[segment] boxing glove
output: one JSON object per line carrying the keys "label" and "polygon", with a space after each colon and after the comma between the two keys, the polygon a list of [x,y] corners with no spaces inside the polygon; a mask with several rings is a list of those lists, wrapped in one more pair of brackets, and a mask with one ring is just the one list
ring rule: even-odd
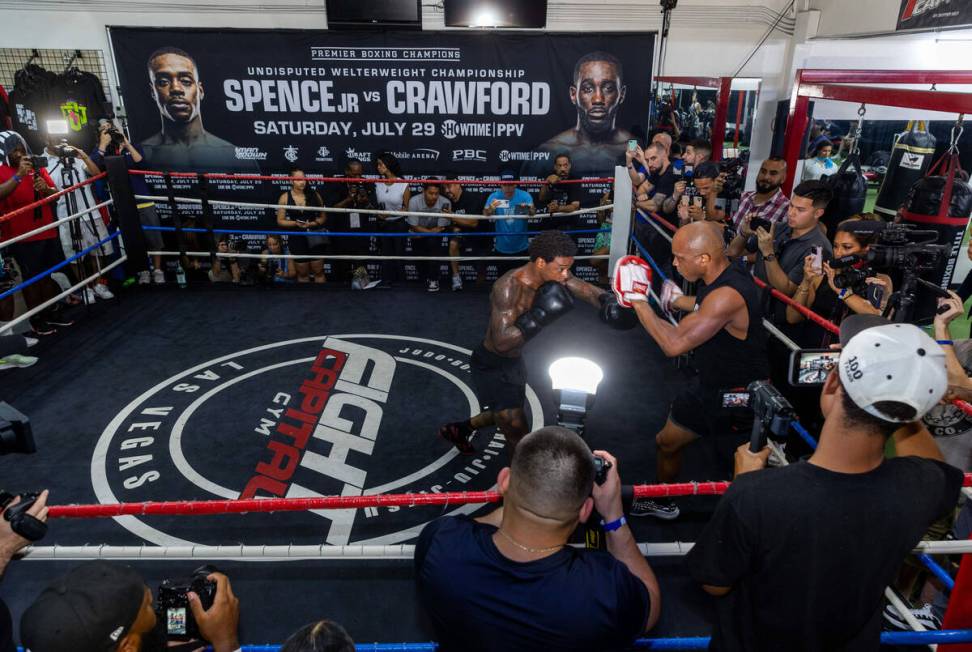
{"label": "boxing glove", "polygon": [[648,264],[641,258],[636,256],[626,256],[619,259],[615,267],[612,286],[618,302],[623,308],[632,308],[632,302],[647,302],[651,285],[652,271]]}
{"label": "boxing glove", "polygon": [[638,324],[638,319],[633,310],[624,308],[620,306],[616,298],[612,293],[604,292],[599,297],[601,307],[599,312],[599,316],[602,322],[615,329],[620,330],[628,330],[634,327]]}
{"label": "boxing glove", "polygon": [[546,282],[537,289],[531,308],[522,314],[515,320],[514,325],[521,330],[526,340],[532,339],[542,329],[573,308],[574,297],[562,284],[555,282]]}

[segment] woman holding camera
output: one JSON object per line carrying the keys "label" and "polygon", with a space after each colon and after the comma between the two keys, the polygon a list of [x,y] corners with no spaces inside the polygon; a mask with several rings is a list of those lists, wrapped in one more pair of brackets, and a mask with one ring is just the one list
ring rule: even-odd
{"label": "woman holding camera", "polygon": [[[292,179],[292,189],[280,195],[278,202],[277,225],[285,229],[305,232],[309,235],[295,235],[288,238],[290,252],[295,255],[326,254],[327,243],[325,235],[311,235],[315,232],[322,231],[326,221],[326,214],[322,212],[300,210],[294,207],[323,207],[324,203],[319,193],[313,188],[308,187],[303,170],[296,168],[290,171],[289,175]],[[312,274],[315,283],[325,283],[324,259],[295,259],[294,264],[299,284],[310,282]]]}
{"label": "woman holding camera", "polygon": [[[827,262],[821,262],[819,257],[812,254],[805,257],[803,279],[793,296],[795,302],[809,309],[837,325],[849,314],[882,314],[893,290],[890,277],[885,274],[876,274],[860,279],[856,279],[867,266],[865,257],[876,236],[853,232],[851,223],[865,221],[881,221],[875,214],[862,214],[843,221],[837,227],[833,242],[834,258],[839,259],[851,256],[860,256],[860,261],[841,268],[836,268]],[[835,339],[834,334],[811,322],[806,333],[814,345],[828,346]],[[807,319],[795,307],[787,305],[786,313],[787,323],[798,324]]]}

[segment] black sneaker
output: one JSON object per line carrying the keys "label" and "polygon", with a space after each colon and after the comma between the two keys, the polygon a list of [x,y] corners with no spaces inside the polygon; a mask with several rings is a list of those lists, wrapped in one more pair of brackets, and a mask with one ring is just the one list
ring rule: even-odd
{"label": "black sneaker", "polygon": [[[928,630],[941,630],[942,622],[934,612],[931,605],[926,603],[922,608],[910,608],[909,610],[916,620]],[[912,631],[911,627],[904,619],[893,605],[889,603],[886,606],[883,613],[883,620],[888,628],[904,631]]]}
{"label": "black sneaker", "polygon": [[33,335],[40,337],[47,337],[56,334],[57,330],[54,326],[43,320],[30,320]]}
{"label": "black sneaker", "polygon": [[675,519],[680,515],[680,511],[677,505],[670,499],[654,499],[638,498],[633,501],[628,515],[635,517],[651,516],[665,520],[671,520]]}

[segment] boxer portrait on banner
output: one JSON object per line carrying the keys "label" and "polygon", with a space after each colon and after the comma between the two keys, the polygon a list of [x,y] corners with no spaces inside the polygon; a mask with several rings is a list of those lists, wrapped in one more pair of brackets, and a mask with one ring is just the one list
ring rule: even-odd
{"label": "boxer portrait on banner", "polygon": [[205,96],[196,61],[187,52],[175,47],[162,47],[151,53],[147,62],[150,91],[159,109],[162,125],[161,131],[141,143],[147,158],[156,169],[171,170],[260,173],[259,166],[254,160],[237,160],[237,146],[206,131],[202,124],[201,103]]}
{"label": "boxer portrait on banner", "polygon": [[579,176],[597,176],[611,173],[615,165],[622,165],[627,141],[635,137],[629,132],[616,126],[617,115],[626,94],[626,87],[623,82],[623,67],[618,58],[608,52],[596,51],[581,56],[575,64],[569,90],[570,102],[575,105],[577,114],[576,124],[538,146],[535,151],[550,153],[551,159],[546,161],[532,161],[524,165],[523,175],[536,176],[547,176],[554,155],[566,151],[570,153],[573,173]]}

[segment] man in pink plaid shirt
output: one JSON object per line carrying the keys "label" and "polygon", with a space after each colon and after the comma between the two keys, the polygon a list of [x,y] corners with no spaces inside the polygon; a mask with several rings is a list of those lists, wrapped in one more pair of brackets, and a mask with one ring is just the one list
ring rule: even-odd
{"label": "man in pink plaid shirt", "polygon": [[770,157],[763,162],[756,180],[756,190],[743,193],[736,211],[733,215],[731,221],[734,228],[738,231],[743,220],[753,214],[772,223],[778,223],[786,218],[789,200],[780,189],[786,178],[786,160],[776,157]]}

